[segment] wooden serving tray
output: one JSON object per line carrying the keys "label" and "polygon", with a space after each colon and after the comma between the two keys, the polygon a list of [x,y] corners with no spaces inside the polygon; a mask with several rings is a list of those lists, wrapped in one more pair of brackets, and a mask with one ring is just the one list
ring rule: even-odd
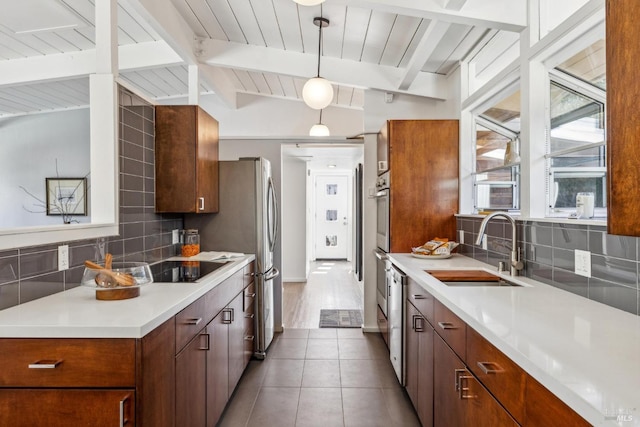
{"label": "wooden serving tray", "polygon": [[96,289],[95,296],[97,300],[121,300],[133,298],[140,296],[140,288],[137,286],[134,287],[126,288],[109,289],[97,290]]}
{"label": "wooden serving tray", "polygon": [[441,281],[467,281],[471,282],[476,281],[501,281],[500,277],[488,272],[481,270],[424,270],[429,274]]}

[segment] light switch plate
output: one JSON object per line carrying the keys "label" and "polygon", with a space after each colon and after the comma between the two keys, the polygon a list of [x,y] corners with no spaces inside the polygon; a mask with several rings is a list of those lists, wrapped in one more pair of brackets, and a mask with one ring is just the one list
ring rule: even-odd
{"label": "light switch plate", "polygon": [[58,246],[58,271],[67,270],[69,267],[69,249],[68,245],[60,245],[62,246]]}
{"label": "light switch plate", "polygon": [[574,260],[575,268],[575,274],[586,277],[591,277],[591,255],[590,251],[575,250],[575,262]]}
{"label": "light switch plate", "polygon": [[457,243],[462,244],[466,243],[464,241],[464,230],[459,230],[459,242]]}
{"label": "light switch plate", "polygon": [[172,230],[172,244],[178,244],[179,242],[179,229],[176,229]]}

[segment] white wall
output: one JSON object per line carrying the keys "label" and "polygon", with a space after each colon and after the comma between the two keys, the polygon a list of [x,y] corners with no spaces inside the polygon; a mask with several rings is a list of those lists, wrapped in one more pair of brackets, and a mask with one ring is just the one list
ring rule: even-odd
{"label": "white wall", "polygon": [[282,244],[282,282],[303,282],[307,280],[308,266],[306,244],[307,196],[307,166],[306,162],[296,158],[287,157],[283,159],[282,169],[283,173],[282,180]]}
{"label": "white wall", "polygon": [[[90,141],[89,108],[60,112],[13,117],[0,120],[0,228],[54,224],[62,224],[61,216],[47,216],[44,212],[46,208],[20,188],[21,185],[40,200],[46,200],[45,177],[56,177],[56,158],[57,160],[59,177],[85,177],[90,171]],[[82,222],[90,222],[90,216],[76,216],[72,219]]]}

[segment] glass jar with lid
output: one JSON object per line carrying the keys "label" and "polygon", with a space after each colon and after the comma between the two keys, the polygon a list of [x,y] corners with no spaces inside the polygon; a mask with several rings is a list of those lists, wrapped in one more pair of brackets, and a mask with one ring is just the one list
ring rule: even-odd
{"label": "glass jar with lid", "polygon": [[190,257],[196,255],[200,253],[200,238],[199,233],[197,229],[187,229],[183,230],[182,237],[182,242],[181,255],[184,257]]}

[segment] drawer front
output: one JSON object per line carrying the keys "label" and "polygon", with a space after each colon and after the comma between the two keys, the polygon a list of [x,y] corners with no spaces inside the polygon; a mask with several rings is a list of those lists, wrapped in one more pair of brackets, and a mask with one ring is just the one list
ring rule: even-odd
{"label": "drawer front", "polygon": [[189,305],[175,316],[176,330],[176,354],[180,352],[183,347],[197,334],[201,331],[204,326],[213,318],[213,314],[206,309],[206,304],[205,297],[202,297]]}
{"label": "drawer front", "polygon": [[256,295],[255,285],[253,282],[247,286],[244,290],[243,310],[246,311],[253,308],[254,303]]}
{"label": "drawer front", "polygon": [[243,280],[243,269],[241,269],[228,278],[223,282],[219,284],[205,295],[207,312],[211,314],[212,318],[216,316],[223,309],[244,289]]}
{"label": "drawer front", "polygon": [[429,322],[433,325],[434,319],[434,299],[432,295],[421,287],[417,282],[410,278],[408,278],[407,293],[407,298]]}
{"label": "drawer front", "polygon": [[245,335],[254,335],[255,327],[255,310],[253,305],[243,312],[244,320],[244,329]]}
{"label": "drawer front", "polygon": [[34,389],[0,389],[0,426],[25,427],[42,426],[53,427],[86,426],[136,426],[135,394],[133,390]]}
{"label": "drawer front", "polygon": [[527,376],[526,385],[526,422],[522,425],[531,427],[540,426],[586,427],[591,425],[567,405],[559,399],[541,384],[530,376]]}
{"label": "drawer front", "polygon": [[456,315],[452,312],[439,301],[435,299],[434,304],[434,322],[433,326],[435,330],[456,353],[461,359],[466,360],[465,354],[466,340],[466,324]]}
{"label": "drawer front", "polygon": [[466,359],[468,367],[482,383],[503,405],[520,424],[524,424],[524,411],[526,376],[523,370],[495,347],[471,328],[467,328],[467,340]]}
{"label": "drawer front", "polygon": [[135,387],[136,343],[134,339],[16,339],[0,339],[0,367],[0,387]]}
{"label": "drawer front", "polygon": [[243,279],[244,287],[245,287],[254,281],[255,265],[255,261],[252,261],[244,267],[243,274]]}

